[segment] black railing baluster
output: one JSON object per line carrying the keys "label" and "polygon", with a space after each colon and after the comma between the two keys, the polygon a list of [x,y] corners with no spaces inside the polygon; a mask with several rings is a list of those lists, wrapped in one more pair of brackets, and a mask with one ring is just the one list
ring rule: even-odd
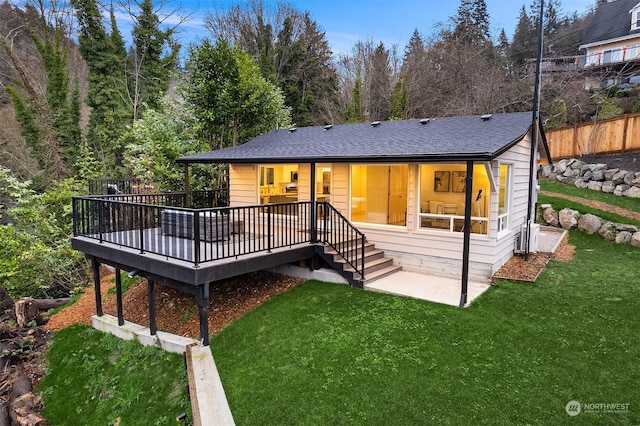
{"label": "black railing baluster", "polygon": [[143,216],[144,211],[144,207],[140,206],[138,209],[139,213],[139,237],[140,253],[143,254],[145,250],[144,249],[144,214]]}
{"label": "black railing baluster", "polygon": [[193,228],[194,236],[194,262],[196,267],[200,262],[200,220],[199,211],[195,210],[193,213],[194,224]]}

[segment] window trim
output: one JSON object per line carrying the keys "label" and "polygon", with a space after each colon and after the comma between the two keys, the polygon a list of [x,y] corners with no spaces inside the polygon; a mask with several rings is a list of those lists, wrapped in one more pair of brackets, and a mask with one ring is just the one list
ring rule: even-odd
{"label": "window trim", "polygon": [[[509,162],[498,162],[498,170],[499,174],[498,179],[498,191],[497,195],[498,213],[496,217],[496,229],[498,238],[510,234],[512,230],[511,224],[512,220],[513,192],[514,163]],[[506,212],[500,213],[499,208],[501,183],[500,185],[501,175],[501,170],[502,166],[507,166],[507,178],[505,186],[506,193],[505,196],[505,202],[507,207]],[[502,230],[501,225],[506,222],[506,224]]]}

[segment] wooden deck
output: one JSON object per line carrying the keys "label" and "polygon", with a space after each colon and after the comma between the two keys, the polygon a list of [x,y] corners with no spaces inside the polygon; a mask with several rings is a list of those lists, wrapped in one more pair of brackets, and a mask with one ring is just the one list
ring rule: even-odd
{"label": "wooden deck", "polygon": [[[154,275],[157,282],[175,281],[195,286],[287,263],[296,262],[313,257],[316,249],[314,244],[304,240],[287,242],[277,237],[278,233],[269,236],[244,233],[231,235],[228,240],[211,242],[207,241],[200,241],[199,246],[202,262],[195,262],[196,249],[195,240],[162,234],[160,228],[145,229],[142,234],[137,230],[79,236],[72,238],[72,247],[84,253],[88,256],[97,258],[102,262],[127,271],[137,270]],[[140,249],[140,238],[145,242],[145,250]]]}

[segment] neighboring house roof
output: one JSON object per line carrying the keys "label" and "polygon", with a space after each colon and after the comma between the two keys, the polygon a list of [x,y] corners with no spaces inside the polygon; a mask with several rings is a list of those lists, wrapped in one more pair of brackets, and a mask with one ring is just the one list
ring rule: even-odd
{"label": "neighboring house roof", "polygon": [[589,27],[588,28],[583,39],[580,49],[602,44],[606,42],[620,41],[629,38],[640,37],[640,30],[631,31],[632,17],[629,12],[638,5],[638,0],[618,0],[613,2],[600,5],[597,9]]}
{"label": "neighboring house roof", "polygon": [[[184,157],[176,161],[182,163],[253,163],[342,162],[437,161],[490,161],[505,152],[521,140],[530,130],[532,119],[530,112],[483,116],[450,117],[425,120],[410,120],[309,127],[273,130],[243,145]],[[551,160],[546,140],[542,131],[543,155]]]}

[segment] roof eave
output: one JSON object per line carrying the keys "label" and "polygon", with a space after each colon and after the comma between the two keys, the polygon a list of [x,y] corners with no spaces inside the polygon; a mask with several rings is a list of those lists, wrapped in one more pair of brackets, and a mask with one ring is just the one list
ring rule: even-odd
{"label": "roof eave", "polygon": [[589,43],[583,44],[579,46],[579,50],[583,49],[587,49],[592,47],[604,45],[632,39],[636,38],[640,38],[640,32],[624,36],[615,38],[596,41]]}
{"label": "roof eave", "polygon": [[176,160],[177,163],[186,164],[267,164],[280,163],[284,164],[297,163],[351,163],[355,162],[362,163],[377,163],[404,162],[408,163],[423,162],[471,161],[490,161],[500,154],[485,152],[478,152],[476,153],[459,153],[412,155],[359,156],[350,156],[340,157],[330,156],[308,157],[291,157],[287,158],[281,157],[276,158],[272,157],[230,158],[189,159],[183,158]]}

